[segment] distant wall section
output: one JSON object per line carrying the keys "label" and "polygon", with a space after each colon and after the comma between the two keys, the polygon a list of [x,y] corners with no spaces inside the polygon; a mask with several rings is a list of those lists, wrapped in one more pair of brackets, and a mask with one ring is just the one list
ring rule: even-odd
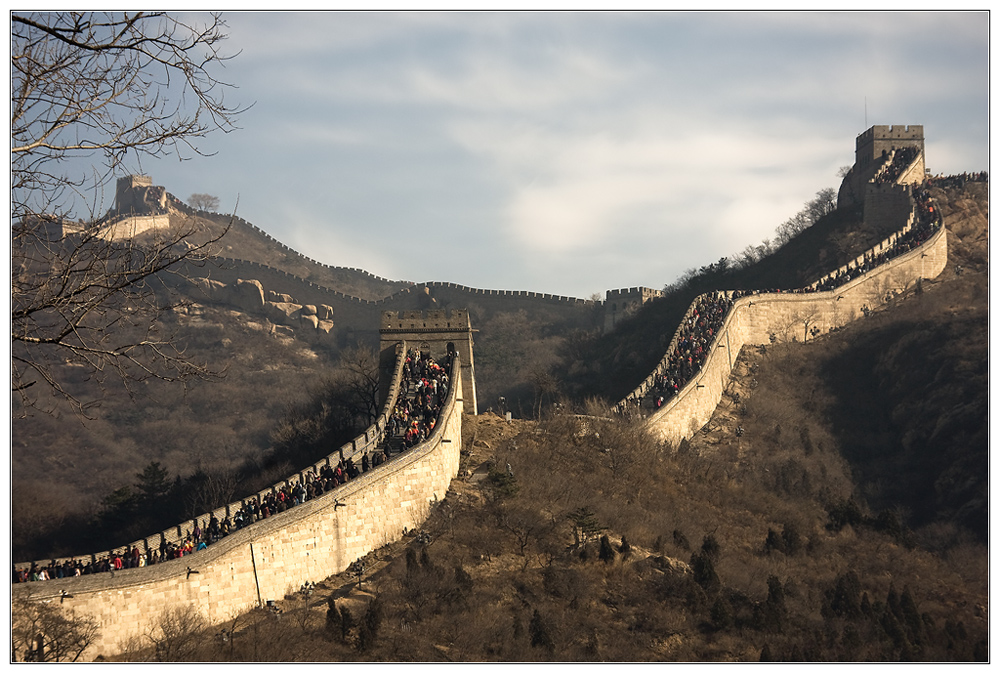
{"label": "distant wall section", "polygon": [[[947,262],[947,230],[942,226],[924,245],[892,260],[832,291],[812,293],[777,293],[746,296],[735,301],[701,369],[681,391],[648,419],[648,428],[664,441],[674,446],[691,437],[710,420],[729,381],[732,368],[741,349],[748,344],[768,344],[773,334],[779,341],[806,340],[814,327],[825,333],[859,318],[864,310],[884,304],[888,296],[909,289],[921,278],[934,278],[942,272]],[[652,384],[652,376],[646,382]]]}

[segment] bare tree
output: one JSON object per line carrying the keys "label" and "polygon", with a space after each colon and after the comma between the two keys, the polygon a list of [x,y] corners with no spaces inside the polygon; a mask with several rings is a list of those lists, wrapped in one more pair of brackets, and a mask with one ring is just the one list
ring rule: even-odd
{"label": "bare tree", "polygon": [[195,193],[190,196],[188,200],[188,204],[195,209],[207,211],[215,211],[219,206],[220,202],[218,197],[212,195],[201,193]]}
{"label": "bare tree", "polygon": [[219,52],[225,25],[219,15],[206,15],[207,25],[188,25],[164,13],[114,13],[48,12],[12,15],[12,181],[15,219],[67,206],[84,183],[70,179],[61,171],[60,162],[76,157],[101,157],[97,180],[102,184],[129,158],[177,152],[183,159],[188,151],[200,154],[196,142],[215,129],[232,131],[239,109],[226,104],[224,95],[229,86],[213,77],[211,70],[231,58]]}
{"label": "bare tree", "polygon": [[379,357],[375,350],[368,346],[360,343],[343,351],[340,358],[340,380],[345,392],[349,394],[350,405],[355,411],[356,416],[365,419],[371,424],[379,414]]}
{"label": "bare tree", "polygon": [[14,599],[11,610],[12,626],[12,648],[14,657],[25,661],[48,662],[76,662],[99,635],[98,623],[91,618],[78,616],[72,611],[63,609],[62,603],[36,601],[29,599]]}
{"label": "bare tree", "polygon": [[208,626],[206,620],[195,607],[188,605],[179,605],[166,608],[160,615],[157,623],[146,632],[146,636],[154,646],[154,660],[158,662],[176,662],[190,661],[206,642],[203,633]]}
{"label": "bare tree", "polygon": [[[225,102],[226,85],[211,73],[231,57],[219,52],[225,25],[219,15],[205,15],[206,25],[186,24],[165,13],[109,13],[53,12],[11,14],[11,56],[12,388],[24,409],[39,408],[47,393],[83,412],[87,405],[74,390],[65,366],[102,383],[107,375],[118,375],[132,393],[134,384],[149,378],[180,380],[213,375],[205,366],[192,362],[156,319],[178,304],[169,290],[170,277],[206,260],[221,234],[200,232],[190,223],[175,222],[139,237],[127,222],[96,218],[105,186],[132,161],[174,153],[183,159],[202,152],[197,143],[213,130],[232,131],[241,109]],[[67,166],[90,166],[74,176],[67,173]]]}

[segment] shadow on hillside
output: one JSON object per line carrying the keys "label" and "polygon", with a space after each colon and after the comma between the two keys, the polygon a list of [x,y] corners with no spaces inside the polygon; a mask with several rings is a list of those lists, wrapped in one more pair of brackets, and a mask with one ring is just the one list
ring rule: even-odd
{"label": "shadow on hillside", "polygon": [[883,315],[858,326],[848,347],[824,362],[819,371],[838,400],[831,411],[831,425],[855,474],[856,481],[873,511],[899,509],[914,529],[934,523],[951,523],[971,531],[982,543],[988,539],[988,307],[982,302],[974,303],[975,283],[944,284],[901,305],[894,316]]}

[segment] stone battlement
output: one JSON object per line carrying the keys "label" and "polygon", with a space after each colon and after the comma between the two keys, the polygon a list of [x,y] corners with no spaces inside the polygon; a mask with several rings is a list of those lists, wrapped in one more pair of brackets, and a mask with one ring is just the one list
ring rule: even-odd
{"label": "stone battlement", "polygon": [[[152,632],[168,609],[194,607],[210,624],[219,624],[271,599],[280,599],[293,592],[305,581],[318,581],[344,571],[353,562],[423,523],[432,505],[445,497],[449,484],[458,471],[461,450],[462,376],[460,356],[452,373],[452,383],[437,425],[427,441],[325,494],[231,533],[202,551],[153,566],[69,578],[12,585],[12,598],[48,602],[58,600],[61,607],[95,619],[101,631],[84,654],[84,660],[119,653],[130,639]],[[363,435],[369,445],[383,434],[398,391],[406,345],[398,345],[393,391],[378,421]],[[304,479],[303,473],[316,468],[312,466],[260,494]],[[214,512],[222,517],[241,505],[237,502]],[[335,451],[326,461],[339,461],[341,452]],[[174,540],[173,529],[162,534],[165,539]],[[199,517],[204,527],[211,513]],[[132,545],[149,546],[148,539]]]}
{"label": "stone battlement", "polygon": [[463,309],[452,309],[450,310],[407,311],[386,311],[382,312],[381,331],[437,331],[441,330],[452,331],[472,331],[468,311]]}
{"label": "stone battlement", "polygon": [[917,140],[924,141],[924,136],[923,125],[874,125],[857,136],[856,145],[860,147],[862,144],[880,139]]}
{"label": "stone battlement", "polygon": [[662,297],[665,293],[661,290],[645,287],[634,287],[630,288],[609,290],[606,291],[606,301],[611,301],[619,297],[647,296],[648,297]]}

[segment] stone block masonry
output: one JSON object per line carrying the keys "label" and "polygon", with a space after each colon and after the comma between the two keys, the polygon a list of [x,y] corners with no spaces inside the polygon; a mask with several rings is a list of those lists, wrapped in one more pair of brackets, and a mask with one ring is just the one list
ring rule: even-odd
{"label": "stone block masonry", "polygon": [[[83,656],[88,660],[121,652],[130,638],[154,632],[166,610],[192,607],[212,624],[219,624],[267,600],[280,599],[297,590],[305,581],[317,581],[345,570],[356,559],[400,537],[404,531],[418,527],[434,503],[443,499],[460,463],[462,403],[461,368],[455,369],[451,388],[439,424],[427,442],[320,497],[235,532],[202,551],[158,565],[66,579],[12,585],[12,598],[61,603],[62,609],[95,618],[101,634]],[[63,589],[73,597],[61,601]]]}
{"label": "stone block masonry", "polygon": [[947,264],[947,231],[943,226],[921,246],[882,265],[834,290],[814,293],[777,293],[746,296],[735,301],[700,371],[681,391],[648,419],[648,428],[666,443],[676,447],[682,440],[690,438],[710,420],[728,383],[733,365],[744,345],[768,344],[774,338],[781,341],[806,341],[812,328],[827,332],[859,318],[867,308],[874,308],[884,303],[886,296],[912,288],[920,278],[936,278]]}

